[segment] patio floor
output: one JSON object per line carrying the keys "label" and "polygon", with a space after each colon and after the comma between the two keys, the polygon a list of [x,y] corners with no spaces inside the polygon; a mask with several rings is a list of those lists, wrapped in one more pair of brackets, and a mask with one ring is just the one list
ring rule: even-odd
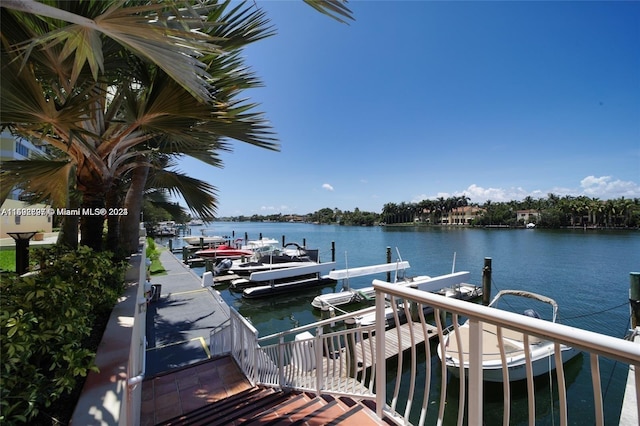
{"label": "patio floor", "polygon": [[155,425],[159,423],[189,412],[208,404],[231,396],[250,388],[250,384],[238,368],[232,358],[227,356],[209,360],[145,380],[142,385],[141,426]]}

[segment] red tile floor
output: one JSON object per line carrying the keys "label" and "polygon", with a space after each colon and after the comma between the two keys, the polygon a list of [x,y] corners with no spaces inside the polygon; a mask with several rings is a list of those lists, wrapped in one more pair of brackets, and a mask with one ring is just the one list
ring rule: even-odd
{"label": "red tile floor", "polygon": [[144,381],[142,391],[141,419],[140,424],[144,426],[154,425],[180,415],[184,414],[208,404],[225,398],[251,388],[250,384],[241,372],[231,357],[221,357],[213,360],[209,360],[162,375]]}

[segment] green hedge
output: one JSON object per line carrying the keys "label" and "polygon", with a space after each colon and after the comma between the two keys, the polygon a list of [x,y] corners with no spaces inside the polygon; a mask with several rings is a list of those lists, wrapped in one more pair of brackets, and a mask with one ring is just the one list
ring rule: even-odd
{"label": "green hedge", "polygon": [[40,264],[40,272],[26,277],[4,277],[0,283],[2,301],[0,316],[2,367],[0,378],[0,423],[5,424],[27,423],[62,396],[72,391],[78,385],[77,380],[96,368],[93,364],[95,353],[91,348],[96,344],[87,342],[97,318],[102,318],[111,311],[124,287],[124,276],[127,266],[124,262],[115,262],[110,253],[97,253],[86,247],[81,247],[76,252],[57,248],[33,250],[32,257]]}

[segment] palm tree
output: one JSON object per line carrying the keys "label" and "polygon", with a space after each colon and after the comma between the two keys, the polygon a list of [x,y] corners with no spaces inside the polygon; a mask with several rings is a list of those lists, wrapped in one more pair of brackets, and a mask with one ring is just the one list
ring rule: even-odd
{"label": "palm tree", "polygon": [[[254,111],[256,105],[238,100],[237,96],[243,90],[260,84],[243,63],[240,53],[244,46],[273,34],[263,13],[252,4],[229,8],[229,2],[219,4],[212,0],[150,3],[146,1],[52,2],[45,4],[29,0],[8,0],[2,3],[2,122],[21,135],[40,140],[66,151],[75,167],[77,186],[82,193],[82,207],[96,211],[123,200],[118,192],[123,179],[139,180],[149,172],[136,169],[152,167],[147,155],[157,149],[174,156],[190,155],[212,165],[221,165],[215,152],[230,149],[224,139],[234,139],[276,151],[278,147],[262,114]],[[100,249],[104,217],[92,215],[81,218],[82,243]],[[351,19],[351,12],[339,1],[308,1],[314,8],[338,20]],[[140,192],[141,185],[133,185]]]}
{"label": "palm tree", "polygon": [[[107,193],[117,186],[118,180],[138,167],[150,167],[149,163],[138,161],[148,153],[160,148],[174,155],[191,155],[209,164],[220,164],[215,152],[230,149],[222,138],[235,139],[273,150],[279,149],[262,114],[253,111],[256,105],[236,100],[239,91],[261,84],[241,63],[239,55],[242,46],[273,34],[262,12],[239,6],[225,13],[228,3],[218,5],[211,1],[200,2],[196,8],[178,10],[159,4],[113,8],[121,2],[100,2],[60,2],[57,9],[37,4],[44,16],[33,15],[25,10],[33,2],[7,3],[11,9],[2,12],[3,39],[2,62],[2,121],[20,133],[45,142],[66,152],[75,166],[77,186],[83,195],[82,208],[97,212],[106,207]],[[101,249],[104,215],[84,215],[81,221],[82,243],[96,249]],[[160,19],[168,13],[173,13],[174,20]],[[201,32],[190,31],[195,26],[203,27]],[[90,51],[83,48],[80,41],[91,47]],[[206,26],[201,16],[214,25]],[[71,53],[74,61],[66,58]]]}

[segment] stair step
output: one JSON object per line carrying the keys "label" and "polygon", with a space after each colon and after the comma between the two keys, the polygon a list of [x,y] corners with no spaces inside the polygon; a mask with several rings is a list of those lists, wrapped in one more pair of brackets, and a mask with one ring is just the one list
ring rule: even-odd
{"label": "stair step", "polygon": [[238,424],[253,416],[257,412],[262,412],[269,409],[271,407],[276,406],[286,401],[292,397],[291,391],[278,391],[259,399],[254,399],[239,407],[223,416],[217,416],[209,422],[203,424],[212,425],[223,425]]}
{"label": "stair step", "polygon": [[275,389],[267,388],[254,387],[219,401],[204,406],[184,414],[168,420],[159,424],[159,426],[175,426],[179,425],[184,426],[188,425],[209,424],[210,419],[228,415],[241,407],[245,406],[255,400],[260,400],[274,393]]}
{"label": "stair step", "polygon": [[265,426],[275,424],[288,416],[289,414],[294,412],[309,403],[310,398],[304,394],[292,394],[291,398],[276,406],[272,407],[265,411],[258,413],[253,413],[252,417],[244,419],[237,419],[244,421],[243,426],[256,425]]}
{"label": "stair step", "polygon": [[336,397],[329,395],[318,396],[314,394],[300,392],[277,390],[267,387],[255,387],[219,401],[197,409],[181,416],[176,417],[160,424],[164,426],[176,425],[187,426],[221,425],[266,426],[296,425],[303,426],[338,425],[356,425],[361,426],[382,424],[375,416],[375,403],[367,401],[358,402],[348,397]]}

